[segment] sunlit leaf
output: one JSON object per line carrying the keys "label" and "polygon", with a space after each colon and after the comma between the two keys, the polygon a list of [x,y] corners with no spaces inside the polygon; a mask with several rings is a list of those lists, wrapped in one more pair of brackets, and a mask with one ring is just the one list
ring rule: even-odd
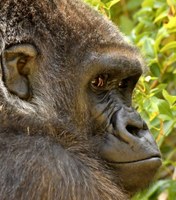
{"label": "sunlit leaf", "polygon": [[171,49],[176,48],[176,41],[173,41],[163,47],[160,51],[161,52],[163,52]]}
{"label": "sunlit leaf", "polygon": [[168,5],[171,6],[175,6],[176,4],[176,0],[167,0]]}
{"label": "sunlit leaf", "polygon": [[156,17],[158,18],[155,18],[154,23],[158,22],[159,21],[168,16],[168,11],[166,11],[162,12],[159,16]]}
{"label": "sunlit leaf", "polygon": [[169,22],[165,24],[165,27],[169,29],[171,29],[176,28],[176,16],[172,17],[169,17]]}
{"label": "sunlit leaf", "polygon": [[120,1],[121,0],[111,0],[110,2],[106,3],[106,7],[109,9],[114,5]]}
{"label": "sunlit leaf", "polygon": [[164,97],[165,98],[171,106],[172,105],[176,102],[176,96],[169,95],[169,93],[165,90],[164,89],[162,93]]}

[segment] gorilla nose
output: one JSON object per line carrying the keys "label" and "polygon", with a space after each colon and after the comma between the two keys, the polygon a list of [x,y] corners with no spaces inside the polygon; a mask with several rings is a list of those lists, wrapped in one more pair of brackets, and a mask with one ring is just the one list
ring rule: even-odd
{"label": "gorilla nose", "polygon": [[126,108],[122,107],[120,110],[113,114],[112,119],[111,117],[111,122],[114,129],[114,135],[120,139],[127,143],[130,143],[135,140],[133,139],[144,137],[144,130],[148,130],[148,128],[146,124],[141,118],[140,116],[134,109],[130,108]]}

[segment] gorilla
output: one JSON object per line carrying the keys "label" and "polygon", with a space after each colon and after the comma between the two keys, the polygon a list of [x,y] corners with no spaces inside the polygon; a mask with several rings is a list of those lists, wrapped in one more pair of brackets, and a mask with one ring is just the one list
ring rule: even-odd
{"label": "gorilla", "polygon": [[80,0],[0,0],[0,7],[0,178],[0,200],[126,200],[138,191],[148,186],[161,163],[161,157],[157,146],[144,121],[131,105],[132,93],[135,86],[144,69],[144,61],[136,48],[126,42],[125,38],[113,24]]}

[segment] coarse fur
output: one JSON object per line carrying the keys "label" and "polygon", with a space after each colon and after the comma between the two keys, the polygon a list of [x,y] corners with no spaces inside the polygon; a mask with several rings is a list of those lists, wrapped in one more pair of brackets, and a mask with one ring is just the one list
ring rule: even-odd
{"label": "coarse fur", "polygon": [[[114,49],[125,57],[131,58],[142,64],[142,61],[136,49],[125,42],[124,37],[113,24],[88,6],[78,0],[0,0],[0,54],[6,49],[14,45],[28,43],[34,45],[38,52],[38,56],[36,59],[37,67],[33,73],[31,85],[33,95],[29,102],[24,100],[15,95],[10,93],[2,80],[0,80],[0,195],[0,200],[123,200],[128,199],[128,191],[124,190],[121,184],[120,176],[115,176],[113,171],[99,155],[96,147],[101,143],[98,135],[102,134],[100,129],[97,130],[96,123],[90,111],[88,102],[87,89],[87,84],[92,74],[97,70],[95,67],[87,68],[93,63],[96,58],[96,54],[91,54],[91,52],[97,52],[97,57],[105,52],[111,53]],[[119,66],[124,64],[122,60]],[[130,64],[128,70],[130,70]]]}

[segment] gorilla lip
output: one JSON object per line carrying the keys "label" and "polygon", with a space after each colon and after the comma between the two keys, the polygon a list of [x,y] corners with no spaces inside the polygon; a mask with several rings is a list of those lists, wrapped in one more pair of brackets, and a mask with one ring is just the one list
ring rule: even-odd
{"label": "gorilla lip", "polygon": [[154,161],[152,162],[160,161],[161,163],[161,156],[159,155],[155,155],[157,156],[154,156],[147,158],[139,160],[130,161],[126,162],[109,162],[108,160],[108,163],[114,165],[127,164],[136,163],[145,162]]}

